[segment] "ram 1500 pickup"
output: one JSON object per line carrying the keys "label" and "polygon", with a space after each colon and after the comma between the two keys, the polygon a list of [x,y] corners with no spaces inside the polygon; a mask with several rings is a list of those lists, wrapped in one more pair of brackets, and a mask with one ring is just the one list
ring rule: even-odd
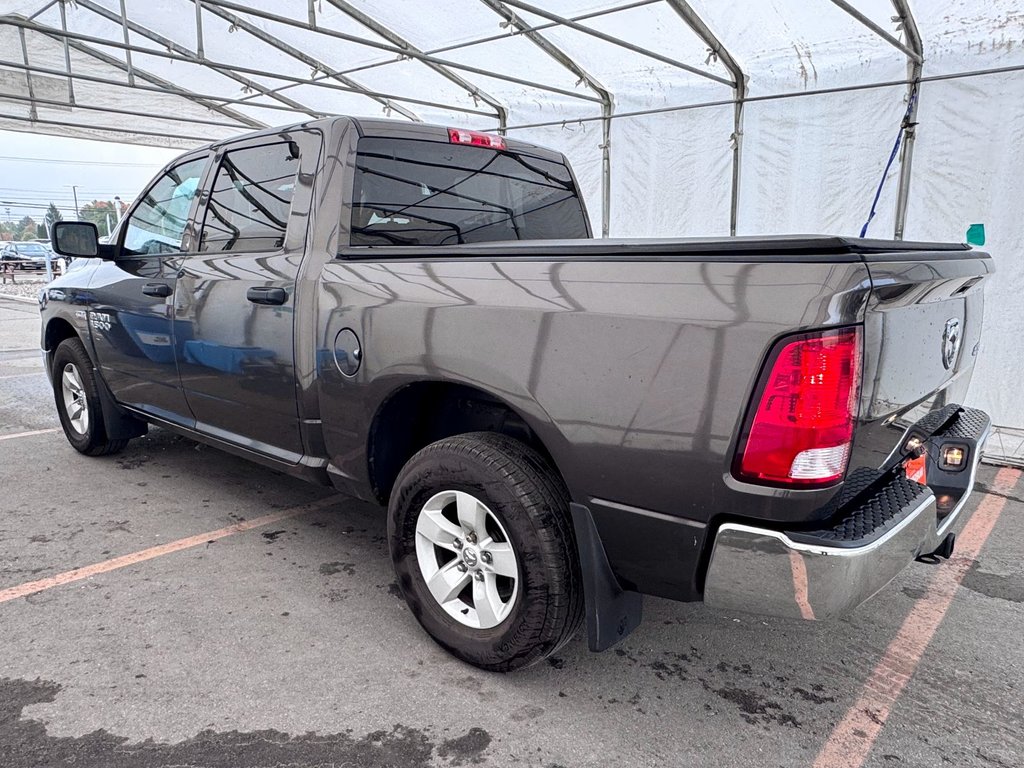
{"label": "ram 1500 pickup", "polygon": [[63,429],[74,448],[90,457],[112,454],[153,424],[387,507],[389,546],[400,587],[413,614],[436,641],[461,659],[486,669],[511,670],[551,655],[586,622],[591,649],[605,649],[629,633],[640,620],[642,594],[707,603],[717,609],[822,619],[848,613],[915,560],[948,557],[970,510],[966,505],[990,422],[985,413],[962,405],[979,348],[984,281],[993,270],[990,256],[961,245],[811,236],[703,239],[594,239],[572,170],[560,153],[499,136],[420,124],[338,117],[234,138],[183,154],[160,173],[124,216],[108,246],[88,223],[56,224],[53,245],[60,254],[94,259],[47,286],[41,294],[42,344]]}

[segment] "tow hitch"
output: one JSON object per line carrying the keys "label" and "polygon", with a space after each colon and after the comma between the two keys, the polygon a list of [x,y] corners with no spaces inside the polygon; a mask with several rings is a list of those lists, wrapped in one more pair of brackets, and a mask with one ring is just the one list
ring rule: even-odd
{"label": "tow hitch", "polygon": [[950,532],[945,538],[937,549],[932,553],[920,555],[916,559],[917,562],[932,564],[938,564],[941,559],[949,559],[954,551],[955,543],[955,534]]}

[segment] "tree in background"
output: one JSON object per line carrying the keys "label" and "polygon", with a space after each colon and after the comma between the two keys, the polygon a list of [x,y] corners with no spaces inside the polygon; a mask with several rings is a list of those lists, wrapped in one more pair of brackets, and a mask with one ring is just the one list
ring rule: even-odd
{"label": "tree in background", "polygon": [[113,201],[107,201],[93,200],[92,202],[84,205],[80,208],[80,212],[81,220],[94,223],[97,227],[100,236],[106,236],[110,234],[110,229],[117,220],[117,214]]}
{"label": "tree in background", "polygon": [[[47,232],[51,230],[54,223],[64,220],[60,210],[51,201],[44,217],[45,228]],[[45,233],[42,237],[46,237]]]}
{"label": "tree in background", "polygon": [[47,228],[44,223],[40,223],[36,225],[36,235],[35,235],[37,239],[47,239]]}
{"label": "tree in background", "polygon": [[15,235],[17,240],[30,240],[36,238],[36,223],[32,217],[28,216],[24,216],[19,220],[15,226]]}

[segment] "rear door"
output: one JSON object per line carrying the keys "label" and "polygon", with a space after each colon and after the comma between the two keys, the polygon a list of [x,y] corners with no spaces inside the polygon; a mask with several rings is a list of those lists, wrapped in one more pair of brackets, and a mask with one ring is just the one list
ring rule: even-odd
{"label": "rear door", "polygon": [[297,276],[304,253],[312,193],[321,142],[317,132],[295,131],[225,145],[218,152],[201,221],[198,251],[182,261],[175,294],[176,346],[183,389],[199,430],[294,464],[303,454],[296,393],[293,317]]}
{"label": "rear door", "polygon": [[172,298],[179,265],[196,241],[190,223],[197,206],[198,193],[208,156],[204,153],[184,159],[159,176],[139,198],[120,227],[115,261],[103,261],[93,273],[89,288],[88,322],[96,356],[104,379],[117,400],[151,414],[180,424],[191,425],[192,418],[180,387],[175,359]]}

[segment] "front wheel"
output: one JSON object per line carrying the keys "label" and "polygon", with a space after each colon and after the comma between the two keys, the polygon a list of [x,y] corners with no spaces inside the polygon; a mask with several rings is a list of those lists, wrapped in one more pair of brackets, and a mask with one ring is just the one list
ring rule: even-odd
{"label": "front wheel", "polygon": [[61,342],[54,353],[52,375],[56,407],[65,435],[73,447],[81,453],[92,456],[108,455],[121,451],[129,441],[123,439],[111,440],[107,438],[94,370],[87,352],[78,338],[68,338]]}
{"label": "front wheel", "polygon": [[564,485],[538,453],[522,443],[497,433],[469,433],[434,442],[412,457],[398,476],[389,507],[389,542],[399,584],[411,611],[433,639],[456,657],[486,670],[509,671],[535,663],[555,652],[577,632],[583,617],[581,578]]}

